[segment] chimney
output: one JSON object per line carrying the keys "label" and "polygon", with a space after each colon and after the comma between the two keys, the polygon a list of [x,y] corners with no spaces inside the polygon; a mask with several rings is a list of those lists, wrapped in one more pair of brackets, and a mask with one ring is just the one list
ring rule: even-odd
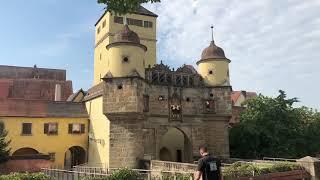
{"label": "chimney", "polygon": [[56,84],[55,89],[55,101],[61,101],[61,85],[60,84]]}

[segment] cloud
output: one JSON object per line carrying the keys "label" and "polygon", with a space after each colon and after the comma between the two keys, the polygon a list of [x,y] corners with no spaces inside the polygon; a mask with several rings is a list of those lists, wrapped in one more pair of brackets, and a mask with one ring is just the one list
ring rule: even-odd
{"label": "cloud", "polygon": [[234,89],[245,89],[259,91],[268,95],[272,95],[276,94],[278,89],[282,88],[293,92],[292,94],[298,96],[306,104],[314,107],[318,105],[314,97],[317,92],[312,89],[308,89],[308,94],[305,87],[320,88],[316,83],[320,74],[318,68],[320,65],[320,55],[319,51],[320,47],[320,18],[319,14],[320,4],[320,0],[310,0],[306,1],[296,0],[285,0],[281,1],[271,0],[249,0],[245,1],[227,0],[162,0],[159,4],[145,5],[151,10],[158,14],[158,53],[160,59],[169,64],[176,66],[186,63],[195,65],[195,62],[200,59],[201,52],[209,43],[211,39],[210,28],[212,23],[215,27],[214,33],[216,44],[223,48],[228,58],[233,61],[230,65],[231,71],[231,78]]}

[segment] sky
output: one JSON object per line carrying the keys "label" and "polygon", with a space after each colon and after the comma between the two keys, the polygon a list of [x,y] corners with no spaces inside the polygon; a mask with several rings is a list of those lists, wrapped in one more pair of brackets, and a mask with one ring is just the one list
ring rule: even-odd
{"label": "sky", "polygon": [[[176,68],[184,64],[195,64],[200,58],[202,50],[209,45],[211,38],[211,31],[210,26],[214,25],[214,36],[216,44],[224,49],[226,56],[231,60],[230,67],[231,84],[234,90],[242,90],[253,91],[269,96],[276,96],[279,89],[285,90],[289,97],[298,97],[301,102],[299,104],[319,109],[319,102],[320,56],[320,0],[248,0],[244,1],[234,0],[164,0],[157,4],[145,4],[144,6],[159,15],[157,25],[158,40],[157,45],[158,60]],[[1,3],[0,10],[0,64],[4,65],[25,66],[31,67],[35,64],[39,67],[50,68],[66,69],[68,79],[73,81],[74,91],[81,88],[86,89],[92,86],[93,74],[94,24],[104,11],[103,6],[97,4],[95,0],[83,0],[79,1],[71,0],[30,0],[26,3],[20,0],[12,0]]]}

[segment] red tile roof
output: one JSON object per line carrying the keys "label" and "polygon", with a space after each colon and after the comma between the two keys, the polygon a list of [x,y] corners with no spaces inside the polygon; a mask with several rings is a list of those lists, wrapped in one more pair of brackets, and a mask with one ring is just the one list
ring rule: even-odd
{"label": "red tile roof", "polygon": [[245,96],[248,98],[252,98],[257,96],[257,93],[255,92],[237,91],[233,91],[231,95],[231,99],[233,103],[237,102],[238,99],[242,93],[245,93]]}
{"label": "red tile roof", "polygon": [[34,100],[12,99],[8,99],[6,100],[0,100],[0,117],[66,117],[64,118],[71,117],[88,117],[88,115],[84,103],[59,102],[49,101]]}

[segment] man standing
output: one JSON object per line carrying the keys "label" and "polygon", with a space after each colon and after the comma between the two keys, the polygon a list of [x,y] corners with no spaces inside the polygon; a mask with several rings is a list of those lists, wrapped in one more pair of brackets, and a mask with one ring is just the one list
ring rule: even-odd
{"label": "man standing", "polygon": [[219,159],[215,158],[209,154],[207,149],[205,146],[201,146],[199,149],[201,157],[199,160],[198,164],[197,171],[195,174],[195,180],[200,180],[200,179],[202,175],[202,180],[220,180],[222,179],[221,170],[221,163]]}

